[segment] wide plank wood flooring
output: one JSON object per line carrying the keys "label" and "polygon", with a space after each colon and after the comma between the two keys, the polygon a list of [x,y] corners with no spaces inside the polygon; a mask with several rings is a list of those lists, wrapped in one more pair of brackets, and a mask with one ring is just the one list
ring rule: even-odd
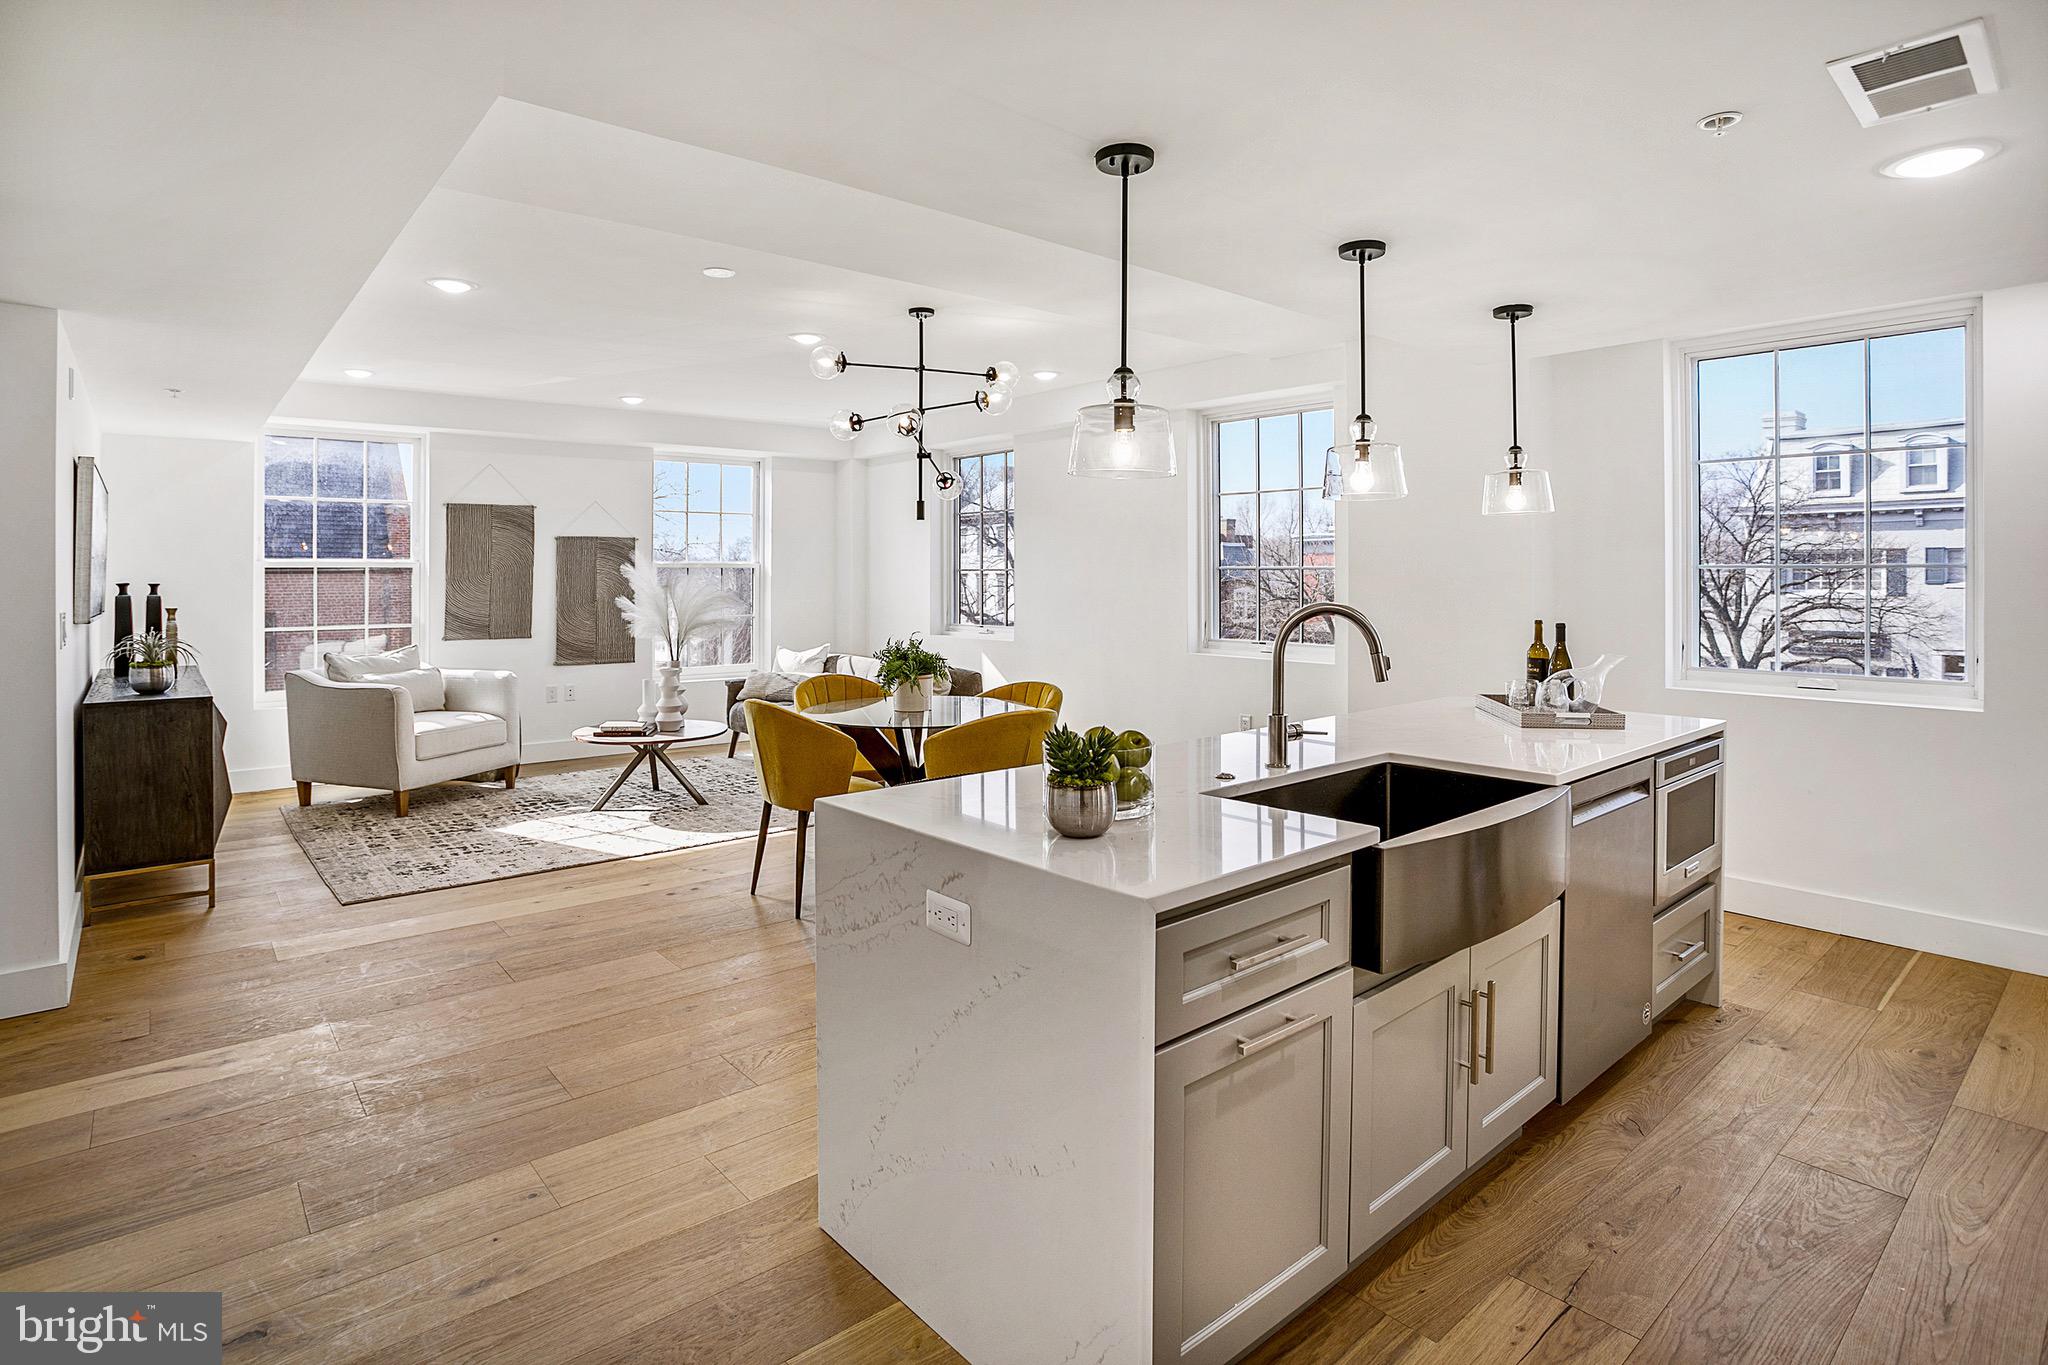
{"label": "wide plank wood flooring", "polygon": [[[217,910],[182,904],[101,913],[85,934],[71,1008],[0,1023],[0,1289],[220,1289],[229,1361],[804,1362],[808,1365],[941,1365],[961,1357],[816,1228],[814,978],[808,927],[791,918],[789,836],[772,839],[760,897],[747,894],[751,841],[343,908],[324,890],[276,815],[288,792],[237,797],[223,838]],[[2048,980],[1784,925],[1730,917],[1724,1008],[1682,1005],[1644,1046],[1572,1104],[1543,1112],[1520,1137],[1255,1353],[1259,1365],[1367,1365],[1371,1362],[2048,1361]]]}

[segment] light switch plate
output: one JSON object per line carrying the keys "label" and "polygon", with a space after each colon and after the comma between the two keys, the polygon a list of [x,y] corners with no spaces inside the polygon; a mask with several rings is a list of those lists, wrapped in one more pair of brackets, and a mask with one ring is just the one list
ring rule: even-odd
{"label": "light switch plate", "polygon": [[557,702],[557,688],[551,685],[544,688],[544,698],[545,702],[551,704]]}
{"label": "light switch plate", "polygon": [[970,944],[971,911],[967,903],[927,889],[926,898],[925,926],[935,932],[965,945]]}

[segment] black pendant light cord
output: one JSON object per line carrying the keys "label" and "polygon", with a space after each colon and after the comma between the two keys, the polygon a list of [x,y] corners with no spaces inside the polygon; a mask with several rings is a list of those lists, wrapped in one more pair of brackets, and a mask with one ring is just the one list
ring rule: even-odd
{"label": "black pendant light cord", "polygon": [[1518,405],[1518,357],[1516,337],[1516,318],[1510,315],[1511,383],[1511,447],[1519,452]]}
{"label": "black pendant light cord", "polygon": [[[1128,374],[1128,305],[1129,283],[1129,191],[1130,169],[1127,157],[1120,171],[1122,207],[1121,213],[1120,284],[1120,336],[1119,375]],[[1120,382],[1120,393],[1128,395],[1128,380]]]}
{"label": "black pendant light cord", "polygon": [[1367,370],[1366,355],[1367,340],[1366,321],[1366,270],[1367,260],[1365,254],[1361,253],[1359,259],[1359,275],[1358,288],[1360,331],[1360,382],[1358,394],[1358,410],[1361,417],[1366,416],[1366,374]]}

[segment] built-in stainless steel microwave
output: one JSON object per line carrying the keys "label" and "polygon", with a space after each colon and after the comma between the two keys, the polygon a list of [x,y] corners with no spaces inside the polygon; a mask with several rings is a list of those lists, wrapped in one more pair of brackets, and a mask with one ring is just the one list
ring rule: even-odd
{"label": "built-in stainless steel microwave", "polygon": [[1657,881],[1656,902],[1660,907],[1696,887],[1721,866],[1723,792],[1722,740],[1718,738],[1658,757],[1655,762]]}

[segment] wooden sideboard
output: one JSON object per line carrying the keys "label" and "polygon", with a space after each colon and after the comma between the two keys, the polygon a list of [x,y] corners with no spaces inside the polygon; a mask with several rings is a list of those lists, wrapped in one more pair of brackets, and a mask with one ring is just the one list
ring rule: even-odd
{"label": "wooden sideboard", "polygon": [[[84,912],[88,922],[94,909],[206,896],[209,908],[215,903],[215,849],[231,797],[224,747],[226,723],[200,670],[187,665],[168,693],[143,695],[107,669],[98,673],[80,706],[78,764]],[[207,870],[207,888],[94,907],[93,894],[96,881],[146,872],[204,865]]]}

